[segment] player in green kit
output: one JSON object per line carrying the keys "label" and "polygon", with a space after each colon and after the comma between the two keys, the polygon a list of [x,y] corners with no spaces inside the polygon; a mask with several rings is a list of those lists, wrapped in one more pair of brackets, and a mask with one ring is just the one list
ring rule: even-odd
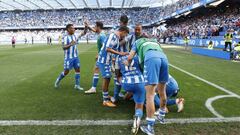
{"label": "player in green kit", "polygon": [[85,91],[85,94],[91,94],[96,93],[96,88],[99,78],[99,69],[97,65],[98,54],[101,49],[106,37],[106,36],[103,30],[102,31],[103,27],[103,23],[99,21],[97,21],[95,27],[93,28],[89,27],[89,26],[88,24],[88,28],[99,35],[97,40],[97,44],[98,52],[96,56],[96,64],[94,68],[94,74],[92,82],[92,86],[89,90]]}
{"label": "player in green kit", "polygon": [[168,73],[168,61],[166,56],[162,50],[159,43],[154,39],[142,38],[135,41],[135,42],[132,46],[132,48],[129,56],[128,59],[125,64],[128,65],[130,64],[136,53],[139,58],[140,65],[142,68],[145,82],[146,96],[146,105],[147,119],[146,117],[147,122],[147,126],[141,126],[141,130],[145,133],[149,135],[155,135],[154,130],[155,120],[154,116],[155,108],[154,101],[155,91],[157,87],[160,98],[160,107],[159,114],[156,119],[160,121],[160,123],[164,124],[164,119],[166,111],[166,84],[168,81],[169,76]]}

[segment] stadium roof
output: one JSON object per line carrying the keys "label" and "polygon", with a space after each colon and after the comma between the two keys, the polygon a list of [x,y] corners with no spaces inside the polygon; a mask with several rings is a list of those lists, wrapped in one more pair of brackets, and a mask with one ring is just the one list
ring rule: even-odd
{"label": "stadium roof", "polygon": [[91,8],[106,8],[110,7],[121,8],[140,7],[159,6],[161,6],[177,0],[0,0],[0,11],[17,10],[33,10],[42,9],[46,10],[57,9],[72,9]]}

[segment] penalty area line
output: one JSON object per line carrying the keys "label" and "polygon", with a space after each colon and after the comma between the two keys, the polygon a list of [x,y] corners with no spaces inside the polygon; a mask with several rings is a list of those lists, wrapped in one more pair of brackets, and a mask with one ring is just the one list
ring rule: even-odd
{"label": "penalty area line", "polygon": [[[51,120],[53,121],[47,120],[1,120],[0,122],[0,126],[110,126],[119,125],[117,126],[124,125],[131,125],[133,121],[131,120]],[[176,124],[195,123],[210,123],[229,122],[240,122],[240,117],[229,117],[227,118],[188,118],[170,119],[166,119],[166,124]]]}

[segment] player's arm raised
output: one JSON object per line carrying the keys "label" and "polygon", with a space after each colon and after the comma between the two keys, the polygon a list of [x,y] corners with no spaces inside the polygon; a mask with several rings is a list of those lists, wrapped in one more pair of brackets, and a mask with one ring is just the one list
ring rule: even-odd
{"label": "player's arm raised", "polygon": [[86,34],[88,30],[88,24],[85,20],[84,25],[85,26],[83,31],[82,31],[78,37],[79,40],[82,36],[86,35]]}
{"label": "player's arm raised", "polygon": [[90,30],[94,32],[96,32],[96,31],[92,26],[91,28],[87,22],[86,25],[88,28]]}
{"label": "player's arm raised", "polygon": [[85,35],[86,35],[86,34],[88,30],[88,26],[87,28],[85,25],[84,30],[80,35],[79,37],[81,37]]}

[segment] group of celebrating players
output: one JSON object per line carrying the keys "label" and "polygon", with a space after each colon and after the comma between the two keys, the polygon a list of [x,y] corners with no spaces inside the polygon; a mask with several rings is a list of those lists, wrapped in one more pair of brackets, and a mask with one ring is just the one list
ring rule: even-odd
{"label": "group of celebrating players", "polygon": [[[99,78],[99,72],[103,80],[102,85],[103,106],[112,107],[116,107],[116,103],[120,98],[121,87],[126,92],[124,99],[133,99],[135,103],[135,111],[132,132],[136,135],[139,128],[145,133],[149,135],[154,135],[154,130],[155,120],[156,120],[163,124],[165,123],[165,114],[168,112],[167,105],[177,105],[179,113],[183,110],[184,98],[176,98],[179,91],[178,85],[175,79],[168,73],[168,60],[157,40],[148,37],[146,34],[142,33],[142,24],[136,24],[133,30],[128,27],[128,17],[124,15],[120,17],[120,26],[114,28],[109,34],[105,34],[103,30],[103,22],[96,22],[95,28],[91,28],[87,22],[84,23],[85,27],[83,32],[77,37],[75,34],[75,28],[71,23],[66,26],[67,33],[63,37],[62,43],[64,52],[64,70],[58,77],[55,83],[55,87],[58,88],[61,80],[67,75],[73,67],[75,70],[75,84],[74,88],[78,90],[84,90],[80,85],[80,61],[79,61],[77,44],[81,36],[85,35],[89,29],[99,35],[97,41],[98,52],[96,58],[96,63],[93,76],[92,87],[88,90],[84,92],[87,94],[96,93],[96,89]],[[114,95],[109,97],[109,84],[112,77],[112,73],[114,73]],[[146,117],[147,125],[140,125],[143,114],[143,109],[146,105]],[[159,108],[155,113],[155,107]]]}

